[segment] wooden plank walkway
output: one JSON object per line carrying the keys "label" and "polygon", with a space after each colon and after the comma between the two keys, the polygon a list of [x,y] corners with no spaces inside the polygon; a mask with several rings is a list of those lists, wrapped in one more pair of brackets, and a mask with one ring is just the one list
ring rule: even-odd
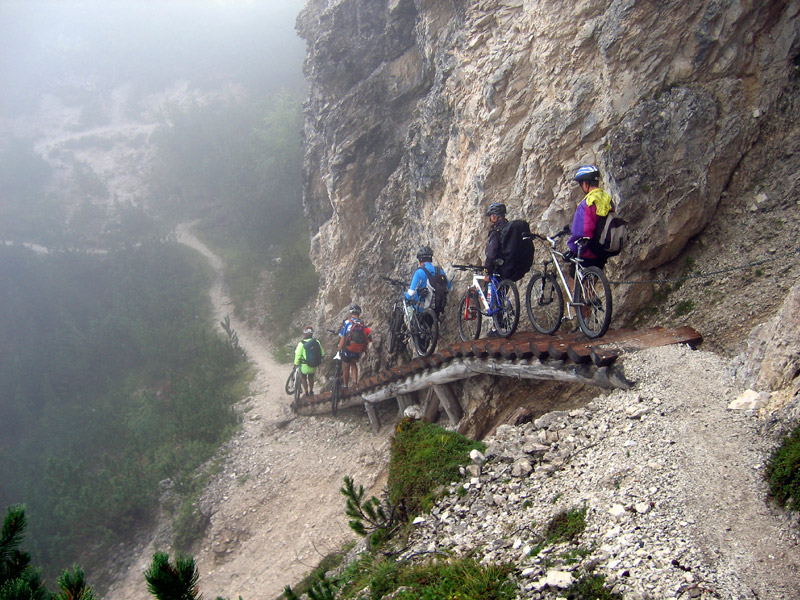
{"label": "wooden plank walkway", "polygon": [[[591,340],[579,332],[548,336],[528,331],[519,331],[509,338],[487,338],[466,342],[457,342],[441,348],[430,357],[414,359],[361,380],[357,387],[346,391],[340,402],[341,409],[363,404],[375,426],[374,410],[371,404],[396,397],[400,405],[405,404],[404,395],[433,388],[452,419],[461,412],[457,400],[446,386],[450,383],[483,374],[518,378],[568,381],[606,388],[627,388],[631,386],[620,369],[614,365],[621,354],[658,346],[681,343],[695,347],[702,343],[702,336],[690,326],[673,329],[654,327],[644,330],[624,329],[610,330],[602,338]],[[296,410],[299,415],[323,414],[330,411],[330,395],[327,391],[308,399],[302,397]]]}

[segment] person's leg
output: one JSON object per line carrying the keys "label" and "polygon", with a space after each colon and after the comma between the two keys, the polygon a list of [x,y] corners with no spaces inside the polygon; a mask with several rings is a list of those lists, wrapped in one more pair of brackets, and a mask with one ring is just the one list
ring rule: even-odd
{"label": "person's leg", "polygon": [[308,380],[307,382],[308,375],[307,375],[301,371],[301,382],[303,390],[306,396],[307,394],[308,396]]}
{"label": "person's leg", "polygon": [[342,375],[343,387],[348,387],[350,376],[350,369],[351,363],[343,359],[342,362]]}
{"label": "person's leg", "polygon": [[354,360],[351,364],[352,372],[352,376],[353,386],[356,386],[358,383],[358,365],[356,361]]}
{"label": "person's leg", "polygon": [[315,374],[314,372],[310,372],[307,376],[308,384],[308,394],[313,396],[314,394],[314,384]]}

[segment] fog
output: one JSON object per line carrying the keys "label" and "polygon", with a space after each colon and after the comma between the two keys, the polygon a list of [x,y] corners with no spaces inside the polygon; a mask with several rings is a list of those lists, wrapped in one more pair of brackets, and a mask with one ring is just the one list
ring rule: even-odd
{"label": "fog", "polygon": [[304,46],[294,31],[294,22],[304,0],[149,0],[55,1],[3,0],[0,5],[0,110],[4,116],[15,116],[38,105],[43,94],[50,93],[69,101],[86,100],[85,93],[101,93],[125,84],[134,85],[141,94],[167,86],[176,79],[183,79],[198,87],[212,88],[228,81],[237,83],[256,93],[267,93],[276,88],[302,85],[301,68]]}

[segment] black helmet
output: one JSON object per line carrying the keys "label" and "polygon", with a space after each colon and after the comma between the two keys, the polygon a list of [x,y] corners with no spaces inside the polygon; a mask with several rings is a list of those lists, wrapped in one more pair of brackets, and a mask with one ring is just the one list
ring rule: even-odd
{"label": "black helmet", "polygon": [[492,203],[488,208],[485,214],[487,216],[493,215],[500,216],[506,216],[506,208],[505,204],[501,203]]}
{"label": "black helmet", "polygon": [[349,308],[351,314],[360,315],[361,313],[361,308],[358,304],[354,304]]}
{"label": "black helmet", "polygon": [[579,183],[585,181],[595,185],[600,180],[600,172],[595,166],[587,165],[579,168],[575,174],[574,181]]}
{"label": "black helmet", "polygon": [[433,257],[433,250],[428,246],[421,246],[416,255],[417,261],[422,261],[429,262]]}

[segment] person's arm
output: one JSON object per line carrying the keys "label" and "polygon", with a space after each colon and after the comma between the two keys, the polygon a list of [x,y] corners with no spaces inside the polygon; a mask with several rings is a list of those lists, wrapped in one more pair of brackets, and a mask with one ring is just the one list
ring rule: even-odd
{"label": "person's arm", "polygon": [[424,282],[425,276],[422,269],[418,268],[415,272],[410,283],[409,288],[405,293],[405,298],[408,300],[417,300],[417,291],[421,286]]}
{"label": "person's arm", "polygon": [[299,366],[304,358],[304,346],[301,340],[296,348],[295,352],[294,363],[295,366]]}

